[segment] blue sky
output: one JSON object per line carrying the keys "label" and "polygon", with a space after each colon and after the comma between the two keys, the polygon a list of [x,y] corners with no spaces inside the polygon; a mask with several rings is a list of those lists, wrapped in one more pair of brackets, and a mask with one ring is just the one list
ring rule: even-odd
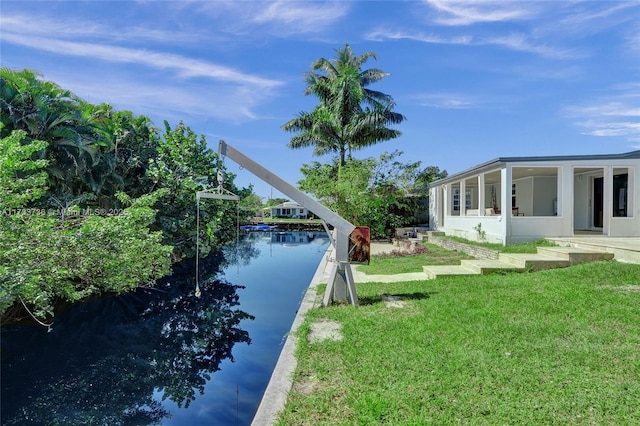
{"label": "blue sky", "polygon": [[[403,136],[356,153],[360,158],[398,149],[404,152],[402,160],[437,166],[451,174],[500,156],[516,156],[619,153],[640,149],[640,1],[342,1],[338,2],[104,1],[3,1],[0,5],[0,65],[14,69],[31,68],[91,103],[105,102],[150,117],[160,128],[164,119],[175,125],[180,119],[205,138],[214,150],[221,138],[292,184],[301,179],[300,166],[314,160],[329,160],[312,156],[311,149],[293,150],[286,147],[291,135],[280,128],[300,111],[311,111],[317,100],[304,96],[304,75],[317,58],[334,59],[335,50],[349,43],[357,55],[373,50],[378,60],[365,63],[364,68],[376,67],[392,74],[370,88],[392,95],[406,121],[397,127]],[[239,175],[236,182],[243,187],[253,182],[258,196],[270,197],[270,187],[227,159],[228,168]]]}

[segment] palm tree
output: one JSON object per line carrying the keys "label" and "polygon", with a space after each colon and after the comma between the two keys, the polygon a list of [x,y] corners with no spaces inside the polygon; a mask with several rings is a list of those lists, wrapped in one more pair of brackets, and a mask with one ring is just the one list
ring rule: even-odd
{"label": "palm tree", "polygon": [[298,116],[283,125],[283,130],[300,133],[291,139],[288,145],[291,149],[314,146],[314,155],[337,154],[339,158],[339,166],[343,165],[347,155],[351,157],[351,152],[401,135],[400,131],[386,127],[406,120],[404,116],[393,111],[395,104],[391,96],[368,88],[370,84],[374,83],[389,75],[376,67],[362,71],[361,66],[370,58],[376,59],[375,53],[367,52],[359,56],[354,55],[348,43],[344,48],[336,50],[336,59],[330,60],[321,57],[311,65],[313,71],[307,73],[305,95],[315,95],[320,102],[312,112],[300,112]]}
{"label": "palm tree", "polygon": [[48,142],[48,147],[38,155],[51,161],[46,170],[52,183],[51,187],[58,192],[67,192],[77,195],[87,189],[82,186],[88,185],[91,191],[100,192],[105,178],[112,170],[108,153],[111,149],[108,142],[97,133],[96,124],[86,103],[79,99],[71,92],[60,87],[55,83],[42,80],[40,75],[31,70],[14,71],[3,67],[0,71],[0,108],[2,112],[3,134],[12,130],[26,130],[28,142],[36,139]]}

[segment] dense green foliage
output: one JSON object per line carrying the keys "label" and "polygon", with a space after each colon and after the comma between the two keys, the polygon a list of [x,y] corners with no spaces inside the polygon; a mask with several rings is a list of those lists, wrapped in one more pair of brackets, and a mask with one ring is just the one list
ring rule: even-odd
{"label": "dense green foliage", "polygon": [[[0,323],[24,316],[23,305],[41,319],[53,314],[56,303],[63,301],[72,302],[107,292],[119,293],[139,286],[150,285],[170,271],[171,263],[195,255],[197,218],[195,192],[218,186],[217,172],[225,167],[205,141],[181,122],[173,129],[165,121],[163,134],[155,127],[149,118],[126,111],[116,111],[108,104],[93,105],[29,70],[15,71],[4,68],[0,70],[0,213]],[[203,199],[200,208],[200,248],[203,255],[235,238],[236,217],[250,215],[234,203]],[[238,190],[233,183],[234,176],[229,174],[224,177],[223,187],[244,197],[251,194],[251,189]]]}
{"label": "dense green foliage", "polygon": [[421,205],[422,199],[416,185],[420,182],[419,177],[425,174],[420,169],[420,162],[402,163],[397,158],[403,153],[396,151],[392,153],[384,153],[378,158],[352,159],[340,168],[338,161],[328,165],[317,162],[303,165],[301,170],[305,178],[298,183],[301,189],[312,194],[323,203],[346,219],[357,225],[370,227],[373,239],[386,239],[395,236],[395,228],[415,223],[415,215],[425,210],[426,206]]}

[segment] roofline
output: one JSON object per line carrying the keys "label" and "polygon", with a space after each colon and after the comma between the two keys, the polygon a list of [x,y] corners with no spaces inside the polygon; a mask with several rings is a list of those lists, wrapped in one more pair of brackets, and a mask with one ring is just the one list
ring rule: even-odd
{"label": "roofline", "polygon": [[[307,209],[305,207],[299,203],[294,201],[288,201],[272,206],[263,207],[266,209],[267,208],[273,208],[292,207],[298,207]],[[289,205],[287,207],[287,204],[291,204]]]}
{"label": "roofline", "polygon": [[582,160],[586,161],[593,160],[609,160],[632,159],[640,159],[640,150],[636,150],[625,153],[617,154],[576,155],[546,156],[510,157],[499,157],[477,165],[470,168],[435,181],[431,182],[428,187],[436,186],[450,181],[457,180],[462,177],[481,170],[508,163],[529,162],[554,161],[578,161]]}

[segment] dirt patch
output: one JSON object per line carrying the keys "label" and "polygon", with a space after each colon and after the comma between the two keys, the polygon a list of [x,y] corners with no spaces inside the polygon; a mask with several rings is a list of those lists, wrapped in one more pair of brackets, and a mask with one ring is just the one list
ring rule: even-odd
{"label": "dirt patch", "polygon": [[309,395],[313,394],[317,390],[319,390],[323,388],[315,375],[305,377],[294,383],[293,388],[294,391],[302,395]]}
{"label": "dirt patch", "polygon": [[404,308],[406,302],[402,300],[402,298],[398,296],[383,294],[382,293],[381,297],[385,304],[387,308]]}
{"label": "dirt patch", "polygon": [[311,329],[309,334],[308,339],[310,343],[316,343],[321,342],[327,340],[337,341],[342,340],[343,337],[341,332],[342,326],[340,323],[333,321],[323,320],[318,322],[311,324]]}
{"label": "dirt patch", "polygon": [[617,286],[615,286],[605,285],[601,287],[603,288],[622,291],[636,292],[640,292],[640,285]]}

